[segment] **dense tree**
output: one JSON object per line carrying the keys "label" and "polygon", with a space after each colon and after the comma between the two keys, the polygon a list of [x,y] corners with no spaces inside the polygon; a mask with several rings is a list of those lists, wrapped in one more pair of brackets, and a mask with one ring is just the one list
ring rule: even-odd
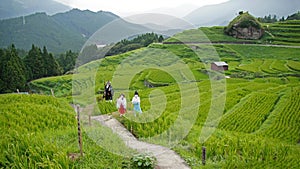
{"label": "dense tree", "polygon": [[162,42],[164,39],[162,35],[158,36],[157,34],[153,33],[148,33],[140,35],[139,35],[131,40],[124,39],[117,43],[107,52],[106,56],[109,56],[127,52],[128,51],[134,50],[143,47],[145,47],[152,43]]}
{"label": "dense tree", "polygon": [[62,70],[59,65],[57,61],[55,59],[51,53],[48,53],[48,52],[45,46],[44,45],[43,50],[42,56],[44,67],[45,72],[44,76],[55,76],[60,75],[62,74]]}
{"label": "dense tree", "polygon": [[1,78],[0,85],[0,92],[3,93],[12,92],[17,90],[17,89],[21,90],[25,89],[26,79],[26,73],[25,67],[23,62],[18,55],[14,45],[10,45],[12,46],[4,51],[2,49],[0,52],[1,63],[0,66],[0,74]]}
{"label": "dense tree", "polygon": [[2,74],[4,66],[5,60],[5,55],[4,50],[0,49],[0,90],[1,94],[2,92],[5,88],[5,83],[3,79]]}
{"label": "dense tree", "polygon": [[28,54],[24,59],[25,64],[29,72],[29,80],[37,79],[43,77],[44,77],[46,71],[44,68],[44,62],[42,57],[42,53],[40,49],[41,48],[35,47],[37,46],[32,45],[32,47]]}
{"label": "dense tree", "polygon": [[70,50],[65,53],[66,54],[61,54],[58,59],[59,66],[60,65],[63,69],[63,73],[65,73],[73,69],[74,69],[77,57],[78,57],[78,54],[73,52]]}
{"label": "dense tree", "polygon": [[293,14],[290,16],[288,16],[286,20],[300,20],[300,11],[296,12],[298,13]]}
{"label": "dense tree", "polygon": [[273,23],[278,21],[277,18],[277,16],[275,15],[272,16],[270,13],[268,16],[264,16],[263,18],[259,17],[258,20],[263,23]]}
{"label": "dense tree", "polygon": [[[43,46],[43,52],[40,48],[33,45],[30,51],[26,53],[24,50],[17,50],[14,45],[12,45],[6,49],[0,49],[0,93],[4,93],[16,91],[17,89],[22,90],[26,89],[26,83],[32,80],[44,77],[52,76],[61,75],[63,71],[58,62],[51,53],[48,53],[47,48]],[[62,58],[63,62],[64,70],[70,70],[74,68],[75,62],[78,54],[71,52],[73,51],[68,51]],[[19,51],[21,51],[22,56],[19,56]]]}

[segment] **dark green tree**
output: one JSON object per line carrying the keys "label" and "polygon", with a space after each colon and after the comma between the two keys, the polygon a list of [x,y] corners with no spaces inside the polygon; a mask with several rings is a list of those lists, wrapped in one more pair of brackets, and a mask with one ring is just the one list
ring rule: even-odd
{"label": "dark green tree", "polygon": [[61,54],[58,59],[58,62],[59,64],[62,68],[63,69],[63,73],[65,73],[69,71],[74,69],[77,57],[78,57],[78,54],[73,52],[70,50],[65,53],[66,54]]}
{"label": "dark green tree", "polygon": [[36,47],[33,44],[32,47],[30,51],[29,51],[27,56],[24,58],[24,62],[29,72],[29,80],[37,79],[42,77],[46,74],[45,71],[44,66],[44,62],[42,56],[42,54],[40,48]]}
{"label": "dark green tree", "polygon": [[109,56],[123,53],[140,48],[145,47],[152,43],[162,42],[163,40],[163,36],[159,36],[156,34],[152,32],[153,33],[148,33],[140,35],[139,35],[131,40],[124,39],[114,45],[106,54],[106,56]]}
{"label": "dark green tree", "polygon": [[296,12],[298,13],[293,14],[290,16],[288,16],[286,20],[300,20],[300,11]]}
{"label": "dark green tree", "polygon": [[55,59],[51,53],[48,53],[47,49],[44,45],[43,49],[42,56],[44,67],[45,72],[44,76],[48,77],[50,76],[54,76],[61,75],[62,73],[62,71],[58,63]]}
{"label": "dark green tree", "polygon": [[160,35],[158,39],[158,42],[163,42],[164,39],[162,35]]}
{"label": "dark green tree", "polygon": [[1,83],[0,92],[2,93],[6,93],[16,91],[17,89],[21,90],[25,89],[26,83],[26,72],[24,64],[18,55],[14,45],[12,44],[8,49],[4,51],[2,49],[0,52],[1,61],[0,68],[0,74],[1,78],[0,85]]}
{"label": "dark green tree", "polygon": [[2,92],[5,88],[5,84],[3,80],[2,74],[3,70],[2,70],[4,67],[5,59],[5,55],[4,50],[0,49],[0,90],[1,94]]}

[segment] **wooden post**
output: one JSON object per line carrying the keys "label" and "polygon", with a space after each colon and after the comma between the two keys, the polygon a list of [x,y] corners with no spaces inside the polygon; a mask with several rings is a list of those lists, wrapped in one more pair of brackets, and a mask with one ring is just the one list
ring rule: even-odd
{"label": "wooden post", "polygon": [[80,124],[80,106],[78,105],[76,105],[77,118],[78,126],[78,139],[80,151],[80,156],[83,156],[82,145],[82,138]]}
{"label": "wooden post", "polygon": [[91,117],[90,112],[88,117],[89,119],[89,126],[91,126]]}
{"label": "wooden post", "polygon": [[55,97],[53,89],[51,89],[51,93],[53,97]]}
{"label": "wooden post", "polygon": [[206,147],[203,146],[202,149],[202,165],[205,165],[206,163]]}

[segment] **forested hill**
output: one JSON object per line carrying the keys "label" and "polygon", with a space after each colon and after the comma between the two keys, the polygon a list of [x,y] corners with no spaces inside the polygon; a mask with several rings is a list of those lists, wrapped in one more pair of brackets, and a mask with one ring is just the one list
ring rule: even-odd
{"label": "forested hill", "polygon": [[45,12],[51,15],[61,12],[63,12],[67,11],[71,9],[71,7],[65,5],[54,0],[5,0],[1,0],[0,7],[0,19],[5,19],[17,17],[32,14],[36,12]]}
{"label": "forested hill", "polygon": [[73,30],[73,31],[81,33],[81,35],[85,37],[89,37],[96,31],[101,27],[108,23],[117,18],[119,18],[120,17],[110,12],[102,11],[94,12],[87,10],[82,11],[78,9],[73,9],[69,11],[64,13],[59,13],[52,16],[52,18],[69,30]]}
{"label": "forested hill", "polygon": [[34,44],[40,47],[47,46],[48,50],[53,53],[63,53],[68,50],[79,51],[86,40],[97,30],[106,24],[110,22],[119,17],[109,12],[100,11],[98,12],[87,11],[89,10],[82,11],[77,9],[73,9],[67,12],[57,14],[50,16],[45,13],[37,13],[23,17],[11,18],[13,19],[0,20],[0,47],[4,48],[11,45],[13,42],[18,48],[28,50],[31,48],[32,44]]}

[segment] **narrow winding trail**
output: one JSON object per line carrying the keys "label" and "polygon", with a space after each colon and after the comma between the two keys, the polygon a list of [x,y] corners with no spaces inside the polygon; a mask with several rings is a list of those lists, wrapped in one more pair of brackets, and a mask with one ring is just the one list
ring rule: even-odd
{"label": "narrow winding trail", "polygon": [[141,153],[147,152],[151,153],[156,157],[157,161],[157,165],[156,169],[188,169],[190,168],[181,157],[172,150],[168,148],[158,145],[156,145],[144,142],[138,140],[118,121],[110,115],[101,115],[99,116],[93,116],[92,119],[97,121],[101,123],[101,124],[110,128],[111,128],[114,133],[117,133],[127,146],[131,148],[136,150]]}

